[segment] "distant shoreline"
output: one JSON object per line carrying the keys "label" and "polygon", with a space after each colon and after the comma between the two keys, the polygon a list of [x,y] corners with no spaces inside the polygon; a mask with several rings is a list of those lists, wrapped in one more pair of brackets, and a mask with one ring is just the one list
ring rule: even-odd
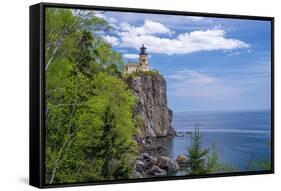
{"label": "distant shoreline", "polygon": [[193,132],[195,123],[199,124],[200,128],[200,132],[205,133],[233,133],[256,134],[270,134],[271,130],[270,127],[271,115],[270,111],[266,110],[259,110],[255,111],[234,111],[230,112],[214,111],[181,112],[179,113],[175,112],[173,118],[172,124],[177,133],[181,135],[184,134]]}
{"label": "distant shoreline", "polygon": [[[232,129],[200,129],[200,132],[203,133],[240,133],[257,134],[268,134],[272,132],[269,130],[248,130]],[[179,130],[178,130],[175,128],[177,135],[181,135],[183,134],[185,135],[192,134],[192,129],[184,130],[183,129]]]}
{"label": "distant shoreline", "polygon": [[194,110],[178,111],[174,111],[173,109],[173,111],[175,114],[186,113],[199,112],[197,113],[204,112],[211,112],[218,113],[227,112],[227,113],[231,112],[235,113],[242,112],[240,113],[245,112],[271,112],[271,109],[251,109],[247,110]]}

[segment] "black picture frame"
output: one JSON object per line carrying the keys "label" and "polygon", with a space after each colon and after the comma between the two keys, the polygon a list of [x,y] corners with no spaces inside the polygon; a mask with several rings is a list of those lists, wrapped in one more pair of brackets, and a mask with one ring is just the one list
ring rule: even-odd
{"label": "black picture frame", "polygon": [[[110,7],[87,5],[61,4],[53,3],[40,3],[35,5],[30,6],[30,87],[30,104],[29,113],[30,117],[29,162],[29,184],[39,188],[47,188],[73,186],[97,185],[104,184],[113,184],[158,181],[173,180],[185,179],[218,177],[237,176],[249,175],[268,174],[274,173],[274,17],[267,17],[243,15],[222,14],[178,11],[157,10],[149,9],[143,9],[114,7]],[[45,79],[44,61],[45,56],[44,51],[45,34],[44,30],[45,22],[45,7],[67,8],[76,9],[91,9],[105,11],[132,12],[139,13],[150,13],[170,15],[182,15],[191,16],[212,17],[255,20],[271,21],[271,170],[260,171],[238,172],[215,174],[197,175],[179,176],[175,176],[156,178],[130,179],[126,180],[110,181],[84,182],[55,184],[49,185],[44,183],[45,169],[44,165],[45,155],[45,128],[44,123],[45,119],[44,114],[45,105],[44,101]]]}

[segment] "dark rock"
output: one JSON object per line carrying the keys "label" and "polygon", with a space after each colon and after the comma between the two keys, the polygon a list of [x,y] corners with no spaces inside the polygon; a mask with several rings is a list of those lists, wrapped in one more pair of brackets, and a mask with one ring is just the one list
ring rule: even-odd
{"label": "dark rock", "polygon": [[[174,128],[171,126],[168,131],[168,135],[166,136],[171,137],[175,137],[176,136],[176,132]],[[168,109],[169,115],[169,119],[171,125],[172,123],[173,115],[173,111],[170,109]]]}
{"label": "dark rock", "polygon": [[148,153],[144,153],[141,155],[144,160],[148,160],[150,157]]}
{"label": "dark rock", "polygon": [[152,151],[156,150],[156,146],[154,145],[145,145],[145,149],[148,151]]}
{"label": "dark rock", "polygon": [[145,170],[147,170],[151,168],[152,168],[152,167],[154,164],[150,162],[146,162],[145,165]]}
{"label": "dark rock", "polygon": [[142,137],[138,136],[139,135],[134,135],[134,139],[138,144],[142,144],[143,142],[143,141]]}
{"label": "dark rock", "polygon": [[160,168],[170,171],[174,171],[179,170],[180,167],[179,166],[178,162],[168,157],[162,156],[157,159],[157,164]]}
{"label": "dark rock", "polygon": [[136,171],[141,172],[143,172],[145,167],[144,162],[143,162],[140,160],[136,160],[135,165],[135,167]]}
{"label": "dark rock", "polygon": [[135,108],[133,110],[133,115],[135,116],[140,115],[143,121],[143,127],[141,127],[142,135],[149,137],[162,137],[171,136],[174,134],[174,130],[171,125],[172,119],[172,111],[168,109],[167,102],[166,80],[159,74],[150,74],[142,73],[144,74],[139,74],[135,76],[131,76],[126,78],[126,82],[132,90],[137,99],[137,103]]}
{"label": "dark rock", "polygon": [[158,152],[162,152],[168,150],[164,147],[159,145],[156,147],[156,149]]}
{"label": "dark rock", "polygon": [[154,143],[150,145],[143,145],[142,150],[144,152],[148,153],[149,155],[158,156],[166,155],[167,154],[167,150],[166,145],[162,146],[163,145],[156,143]]}
{"label": "dark rock", "polygon": [[147,174],[154,176],[163,176],[167,174],[168,173],[164,170],[155,165],[153,166],[152,167],[152,168],[148,170]]}
{"label": "dark rock", "polygon": [[150,158],[150,163],[154,164],[153,165],[157,164],[157,158],[152,156]]}
{"label": "dark rock", "polygon": [[147,138],[146,140],[146,144],[153,144],[153,141],[151,139]]}

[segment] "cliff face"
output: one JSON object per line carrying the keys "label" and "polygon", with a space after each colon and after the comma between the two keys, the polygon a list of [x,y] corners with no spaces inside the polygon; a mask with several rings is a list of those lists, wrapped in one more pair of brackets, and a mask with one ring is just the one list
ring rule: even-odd
{"label": "cliff face", "polygon": [[126,81],[131,89],[132,89],[134,94],[137,98],[137,104],[134,110],[134,116],[141,116],[143,124],[141,129],[143,136],[153,137],[174,136],[175,132],[171,125],[173,113],[167,106],[167,102],[166,81],[161,75],[157,74],[147,74],[138,74],[137,76],[133,76],[127,77]]}

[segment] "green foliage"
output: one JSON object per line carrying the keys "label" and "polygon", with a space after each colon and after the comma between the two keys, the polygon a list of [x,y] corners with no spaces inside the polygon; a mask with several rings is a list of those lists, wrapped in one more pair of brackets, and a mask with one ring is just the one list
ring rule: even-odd
{"label": "green foliage", "polygon": [[151,70],[147,71],[144,71],[145,74],[150,75],[156,75],[161,76],[161,75],[158,70]]}
{"label": "green foliage", "polygon": [[253,160],[248,161],[247,170],[252,171],[270,170],[271,170],[271,161],[267,159],[261,160],[257,160],[251,159]]}
{"label": "green foliage", "polygon": [[135,125],[132,115],[132,109],[135,103],[135,98],[129,90],[127,86],[119,76],[120,72],[118,68],[123,62],[115,51],[111,50],[110,45],[104,42],[97,34],[93,34],[93,32],[110,28],[104,20],[94,16],[91,12],[86,11],[82,12],[72,12],[66,9],[58,9],[48,8],[46,12],[46,90],[46,109],[45,113],[46,119],[46,158],[45,162],[46,168],[46,176],[45,181],[50,184],[57,183],[65,183],[127,178],[131,176],[131,172],[133,167],[132,162],[135,157],[136,144],[133,139],[133,135],[135,132]]}
{"label": "green foliage", "polygon": [[[253,171],[270,170],[271,170],[272,165],[271,164],[271,160],[270,153],[268,153],[268,157],[261,159],[256,159],[254,155],[251,160],[249,160],[246,168],[248,169],[246,170]],[[266,143],[268,147],[268,151],[271,152],[271,142],[269,138]]]}
{"label": "green foliage", "polygon": [[125,78],[129,78],[133,77],[146,75],[149,76],[155,76],[159,79],[163,79],[163,76],[158,72],[160,71],[154,70],[150,70],[148,71],[138,71],[127,74],[124,74],[123,77]]}
{"label": "green foliage", "polygon": [[93,62],[94,60],[91,54],[92,44],[93,38],[92,34],[88,31],[83,31],[83,33],[81,39],[78,41],[76,50],[74,54],[74,61],[76,65],[75,66],[76,71],[74,72],[80,72],[85,75],[90,75],[94,72],[96,72],[92,69],[95,65]]}
{"label": "green foliage", "polygon": [[188,149],[189,156],[190,160],[190,164],[188,166],[186,170],[189,174],[192,174],[197,175],[210,173],[214,172],[218,169],[219,165],[218,160],[218,152],[216,147],[214,143],[213,146],[213,151],[211,155],[210,154],[210,148],[206,149],[202,148],[202,144],[201,142],[202,136],[199,131],[199,124],[195,125],[195,130],[191,136],[191,145]]}
{"label": "green foliage", "polygon": [[105,67],[111,65],[111,66],[113,65],[117,67],[120,72],[122,71],[124,63],[123,59],[121,54],[117,52],[112,50],[110,45],[106,43],[102,43],[97,47],[96,54],[98,55],[97,60],[97,62],[101,65]]}
{"label": "green foliage", "polygon": [[46,11],[45,34],[46,37],[45,42],[45,52],[46,60],[45,71],[49,68],[52,63],[58,59],[71,58],[71,56],[75,51],[75,47],[76,39],[79,39],[82,35],[83,31],[87,31],[96,32],[101,30],[103,31],[107,31],[111,29],[110,25],[106,21],[101,18],[94,16],[94,11],[87,11],[83,10],[79,11],[73,11],[69,9],[57,8],[47,8]]}
{"label": "green foliage", "polygon": [[143,132],[145,132],[145,125],[144,120],[142,115],[139,114],[135,116],[134,119],[135,125],[137,129],[137,134],[141,136],[144,136]]}
{"label": "green foliage", "polygon": [[218,173],[225,173],[236,172],[240,171],[238,168],[232,165],[223,163],[219,163],[217,168],[215,172]]}

